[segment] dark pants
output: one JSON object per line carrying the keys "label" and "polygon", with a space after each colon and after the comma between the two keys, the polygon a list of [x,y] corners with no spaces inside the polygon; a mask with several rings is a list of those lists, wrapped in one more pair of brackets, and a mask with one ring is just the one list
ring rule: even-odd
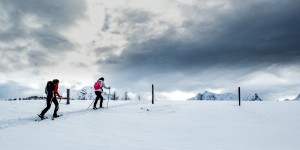
{"label": "dark pants", "polygon": [[96,108],[97,104],[97,103],[100,97],[100,107],[102,107],[103,99],[102,94],[103,93],[99,91],[95,91],[96,97],[94,104],[94,108]]}
{"label": "dark pants", "polygon": [[49,109],[50,109],[52,101],[54,103],[55,107],[54,111],[53,116],[57,116],[57,112],[59,108],[59,104],[57,99],[56,96],[52,95],[54,94],[51,94],[47,95],[47,107],[41,112],[41,116],[44,116]]}

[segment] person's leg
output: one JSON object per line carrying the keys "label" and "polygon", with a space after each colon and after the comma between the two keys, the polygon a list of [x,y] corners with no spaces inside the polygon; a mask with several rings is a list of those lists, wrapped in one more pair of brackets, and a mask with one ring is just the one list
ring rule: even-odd
{"label": "person's leg", "polygon": [[103,101],[103,97],[101,92],[100,94],[100,108],[102,107]]}
{"label": "person's leg", "polygon": [[55,97],[53,97],[53,100],[52,100],[55,106],[54,113],[53,112],[53,117],[59,116],[57,114],[59,108],[59,104],[57,98]]}
{"label": "person's leg", "polygon": [[95,91],[96,97],[94,104],[94,107],[92,108],[97,108],[97,103],[99,99],[101,94],[99,94],[100,92],[99,91]]}
{"label": "person's leg", "polygon": [[42,116],[40,117],[44,117],[45,113],[49,110],[51,106],[51,101],[53,100],[50,100],[54,97],[52,95],[48,95],[47,98],[47,107],[42,111],[40,115]]}

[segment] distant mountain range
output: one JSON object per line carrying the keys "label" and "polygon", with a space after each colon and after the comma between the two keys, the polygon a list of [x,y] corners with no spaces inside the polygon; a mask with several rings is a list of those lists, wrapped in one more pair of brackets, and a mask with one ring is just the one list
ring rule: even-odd
{"label": "distant mountain range", "polygon": [[[189,99],[187,100],[238,100],[238,95],[231,93],[227,93],[217,94],[212,92],[206,91],[203,93],[198,93],[196,96]],[[257,95],[259,94],[256,93],[252,94],[248,94],[245,96],[240,98],[244,101],[262,101],[262,99]]]}
{"label": "distant mountain range", "polygon": [[[207,91],[206,91],[203,93],[199,93],[195,95],[197,96],[187,99],[190,100],[217,100],[224,101],[229,100],[227,101],[234,100],[238,100],[238,94],[228,93],[217,94],[215,93]],[[73,100],[93,100],[97,97],[96,96],[94,92],[94,88],[91,86],[87,86],[82,88],[82,89],[77,90],[76,91],[75,86],[70,89],[70,99]],[[244,101],[262,101],[261,97],[256,93],[252,94],[247,94],[242,96],[241,99]],[[28,97],[22,98],[18,98],[6,99],[9,100],[44,100],[47,98],[44,96],[32,96]],[[61,95],[66,96],[66,91],[67,91],[65,87],[60,87],[59,91]],[[300,100],[300,93],[298,96],[293,99],[285,99],[284,101],[296,100]],[[109,94],[104,91],[102,95],[104,99],[107,99],[108,95]],[[112,92],[109,97],[111,98],[112,96]]]}

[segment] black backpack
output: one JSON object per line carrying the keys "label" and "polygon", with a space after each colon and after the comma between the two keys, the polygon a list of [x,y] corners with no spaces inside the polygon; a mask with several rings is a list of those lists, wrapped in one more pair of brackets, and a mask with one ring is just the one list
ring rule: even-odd
{"label": "black backpack", "polygon": [[52,93],[54,90],[54,85],[52,81],[48,81],[46,86],[45,89],[45,94],[49,95],[48,94],[48,93]]}

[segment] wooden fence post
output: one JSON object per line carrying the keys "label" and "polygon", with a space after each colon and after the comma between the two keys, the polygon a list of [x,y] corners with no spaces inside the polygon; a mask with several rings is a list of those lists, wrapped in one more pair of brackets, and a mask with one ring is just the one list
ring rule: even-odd
{"label": "wooden fence post", "polygon": [[241,106],[241,100],[240,87],[238,87],[238,94],[239,102],[239,106]]}
{"label": "wooden fence post", "polygon": [[154,85],[152,83],[152,104],[154,104]]}
{"label": "wooden fence post", "polygon": [[70,104],[70,89],[67,89],[67,103],[65,104]]}

